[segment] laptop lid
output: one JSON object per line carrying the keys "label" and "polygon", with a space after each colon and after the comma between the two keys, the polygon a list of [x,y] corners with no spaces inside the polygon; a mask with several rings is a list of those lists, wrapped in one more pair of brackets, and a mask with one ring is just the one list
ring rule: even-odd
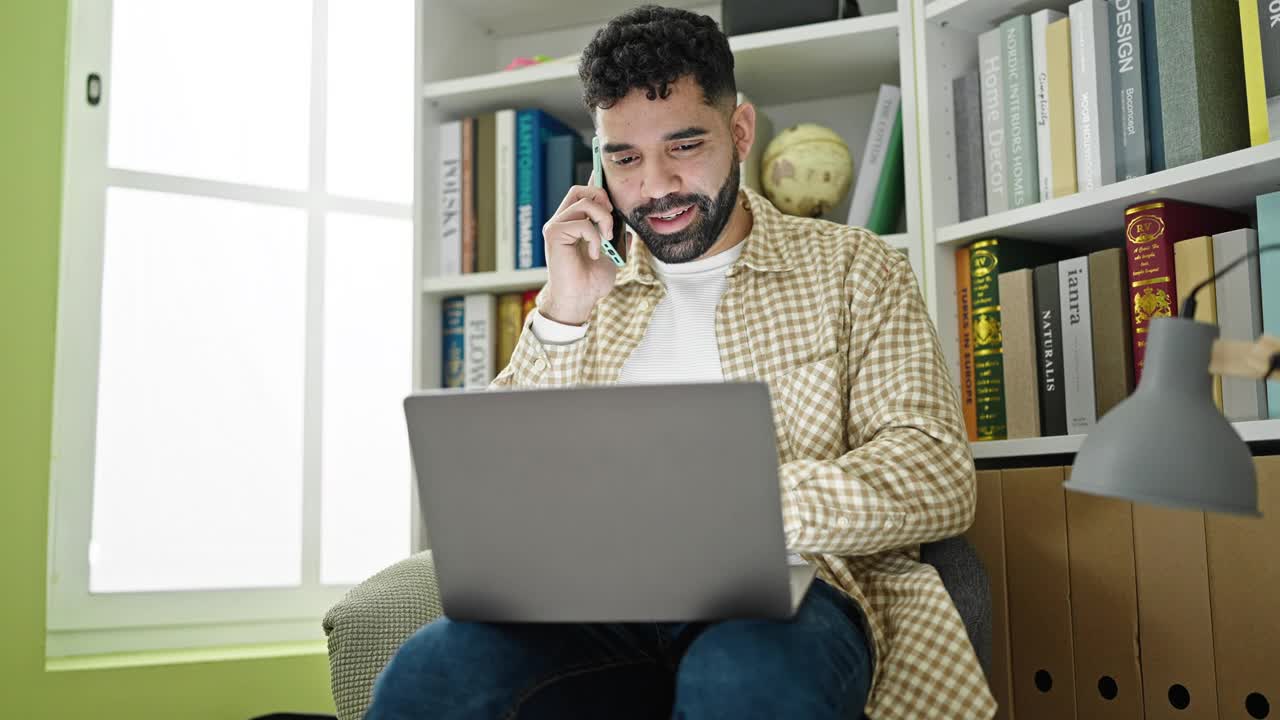
{"label": "laptop lid", "polygon": [[758,381],[483,391],[436,390],[413,393],[404,402],[420,497],[445,613],[455,620],[554,622],[696,621],[748,617],[790,617],[794,606],[782,527],[775,437],[767,385]]}

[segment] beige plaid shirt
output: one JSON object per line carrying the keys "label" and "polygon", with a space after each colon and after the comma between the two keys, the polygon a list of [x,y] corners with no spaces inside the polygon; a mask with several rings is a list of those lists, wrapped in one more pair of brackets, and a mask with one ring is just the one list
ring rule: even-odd
{"label": "beige plaid shirt", "polygon": [[[728,269],[727,286],[716,313],[716,331],[725,381],[766,380],[774,405],[786,545],[818,568],[819,576],[848,593],[868,615],[876,659],[871,696],[865,713],[871,718],[991,718],[996,707],[960,617],[934,568],[919,561],[919,544],[958,535],[972,523],[975,501],[974,466],[957,396],[907,258],[864,229],[783,214],[755,192],[742,189],[754,222],[741,257]],[[643,337],[653,311],[666,290],[652,273],[644,243],[633,242],[626,266],[619,270],[613,290],[594,307],[584,339],[565,345],[542,344],[527,321],[513,357],[491,387],[539,387],[615,383],[624,363]]]}

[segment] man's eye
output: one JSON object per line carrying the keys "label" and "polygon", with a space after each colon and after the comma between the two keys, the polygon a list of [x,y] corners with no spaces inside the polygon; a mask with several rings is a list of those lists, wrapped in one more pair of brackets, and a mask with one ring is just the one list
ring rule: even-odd
{"label": "man's eye", "polygon": [[702,142],[695,142],[693,143],[687,143],[676,146],[675,150],[681,152],[688,151],[696,148],[700,146]]}
{"label": "man's eye", "polygon": [[633,163],[637,159],[633,156],[624,156],[619,158],[615,158],[613,161],[615,165],[625,166]]}

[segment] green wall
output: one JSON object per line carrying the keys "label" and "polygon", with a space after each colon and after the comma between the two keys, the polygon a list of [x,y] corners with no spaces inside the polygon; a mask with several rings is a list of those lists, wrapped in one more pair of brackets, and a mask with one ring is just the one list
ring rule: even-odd
{"label": "green wall", "polygon": [[64,73],[67,61],[68,0],[0,0],[0,574],[0,718],[174,718],[236,720],[274,711],[332,712],[326,657],[316,650],[278,657],[236,660],[231,652],[219,660],[202,659],[115,668],[47,671],[45,667],[44,644],[48,485],[58,271]]}

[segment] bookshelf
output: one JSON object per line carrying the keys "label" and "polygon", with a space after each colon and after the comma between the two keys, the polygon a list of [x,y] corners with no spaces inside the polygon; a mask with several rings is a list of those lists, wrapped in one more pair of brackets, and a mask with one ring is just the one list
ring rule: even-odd
{"label": "bookshelf", "polygon": [[[817,122],[840,132],[856,161],[860,159],[879,84],[888,82],[903,88],[906,225],[884,239],[907,254],[918,277],[954,377],[959,379],[954,296],[954,251],[975,238],[992,235],[1070,245],[1084,251],[1120,245],[1124,208],[1146,197],[1163,196],[1237,208],[1249,207],[1255,195],[1280,189],[1280,143],[1251,148],[1082,193],[959,223],[950,81],[977,65],[976,36],[1010,16],[1050,7],[1065,12],[1071,0],[861,0],[864,16],[733,37],[738,85],[779,130],[798,122]],[[440,386],[440,300],[448,295],[533,289],[546,282],[546,269],[441,277],[437,272],[438,248],[424,228],[437,227],[434,211],[437,127],[443,122],[506,107],[541,106],[587,135],[591,124],[580,104],[577,55],[603,21],[637,3],[622,0],[546,0],[535,5],[515,0],[446,0],[419,4],[417,67],[415,222],[416,231],[415,388]],[[1079,448],[1080,436],[974,443],[975,457],[985,460],[1070,454]],[[1237,423],[1237,428],[1249,442],[1280,441],[1280,420]],[[500,71],[515,55],[545,54],[556,60],[510,72]],[[720,3],[676,1],[671,3],[720,19]],[[827,216],[842,221],[848,202]]]}

